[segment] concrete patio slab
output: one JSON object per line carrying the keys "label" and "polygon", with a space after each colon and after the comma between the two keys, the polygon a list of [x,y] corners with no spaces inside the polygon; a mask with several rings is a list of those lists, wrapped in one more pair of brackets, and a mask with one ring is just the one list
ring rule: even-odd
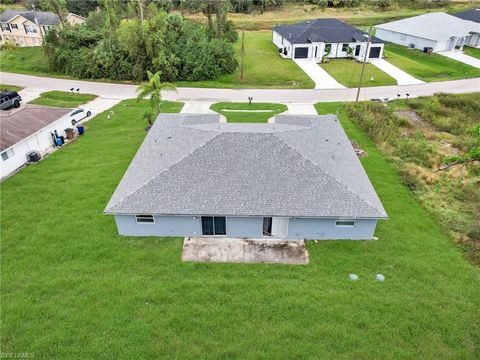
{"label": "concrete patio slab", "polygon": [[438,52],[438,54],[461,62],[474,67],[479,68],[480,68],[480,59],[477,59],[471,56],[465,54],[463,51],[459,50],[456,50],[452,51]]}
{"label": "concrete patio slab", "polygon": [[240,263],[267,263],[290,264],[294,265],[303,264],[307,264],[309,261],[308,253],[303,240],[269,239],[253,239],[231,238],[216,237],[204,238],[195,238],[185,237],[182,255],[182,261],[199,262]]}
{"label": "concrete patio slab", "polygon": [[392,77],[397,81],[398,85],[404,85],[423,84],[424,82],[414,77],[397,67],[387,61],[383,59],[370,59],[370,63],[372,64]]}
{"label": "concrete patio slab", "polygon": [[345,89],[346,87],[339,83],[329,74],[323,69],[314,61],[306,59],[294,59],[294,61],[315,83],[315,89]]}

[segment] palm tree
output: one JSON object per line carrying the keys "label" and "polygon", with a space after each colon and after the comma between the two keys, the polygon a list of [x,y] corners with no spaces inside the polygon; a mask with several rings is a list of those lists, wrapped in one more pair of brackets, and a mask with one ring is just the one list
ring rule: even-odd
{"label": "palm tree", "polygon": [[176,91],[176,87],[172,84],[168,82],[161,82],[160,78],[161,72],[157,71],[154,75],[151,71],[147,70],[148,82],[142,84],[138,86],[137,90],[137,102],[145,97],[150,96],[150,104],[155,116],[160,113],[161,95],[161,91]]}

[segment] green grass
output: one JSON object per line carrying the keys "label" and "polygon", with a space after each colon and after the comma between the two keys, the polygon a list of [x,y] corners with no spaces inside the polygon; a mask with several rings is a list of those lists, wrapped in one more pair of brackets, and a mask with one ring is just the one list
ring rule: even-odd
{"label": "green grass", "polygon": [[[209,108],[223,115],[227,118],[227,122],[254,123],[266,123],[268,119],[277,114],[287,111],[287,106],[282,104],[268,103],[253,103],[250,105],[247,103],[236,103],[223,102],[214,104]],[[222,111],[225,110],[248,110],[252,112],[242,112]],[[254,110],[271,110],[271,112],[257,112]]]}
{"label": "green grass", "polygon": [[[347,87],[357,87],[359,82],[361,72],[362,64],[351,59],[334,59],[327,63],[319,65],[340,83]],[[367,63],[365,67],[362,83],[362,86],[374,86],[397,85],[396,80],[375,66]]]}
{"label": "green grass", "polygon": [[19,91],[24,88],[14,85],[0,84],[0,90],[3,91]]}
{"label": "green grass", "polygon": [[29,102],[31,104],[44,105],[48,106],[70,108],[74,108],[91,101],[95,99],[98,96],[91,94],[80,94],[68,92],[56,91],[50,91],[41,93],[39,97]]}
{"label": "green grass", "polygon": [[480,59],[480,50],[479,48],[475,48],[466,46],[463,49],[464,53],[467,55],[474,57],[478,59]]}
{"label": "green grass", "polygon": [[480,69],[476,68],[438,54],[426,54],[419,50],[413,49],[409,49],[403,46],[392,44],[386,44],[384,51],[387,61],[398,67],[413,76],[419,79],[427,82],[432,81],[439,81],[460,79],[465,78],[480,77]]}
{"label": "green grass", "polygon": [[[209,87],[220,88],[314,88],[314,83],[292,60],[280,58],[276,47],[272,42],[272,33],[263,31],[245,31],[244,79],[240,81],[240,67],[232,74],[223,76],[215,80],[210,81],[192,82],[178,82],[177,86]],[[240,56],[241,38],[235,45],[237,56],[240,63]]]}
{"label": "green grass", "polygon": [[[370,153],[362,161],[390,216],[390,220],[381,222],[376,233],[378,241],[334,241],[308,242],[311,264],[302,266],[182,263],[180,259],[183,238],[118,237],[113,217],[101,213],[145,135],[145,123],[139,116],[149,105],[125,107],[125,102],[115,107],[115,118],[108,120],[104,113],[89,121],[85,135],[39,164],[28,167],[1,184],[2,200],[1,252],[2,352],[33,352],[36,358],[62,358],[67,359],[104,358],[126,359],[137,358],[229,358],[420,359],[478,359],[480,343],[479,309],[480,305],[479,271],[467,263],[434,223],[426,211],[416,203],[400,182],[392,167],[378,152],[369,140],[341,114],[341,120],[348,134]],[[331,113],[342,106],[322,103],[320,110]],[[360,274],[360,281],[351,284],[346,278],[351,271]],[[386,283],[373,280],[377,271],[386,275]]]}
{"label": "green grass", "polygon": [[20,73],[32,75],[38,75],[55,76],[49,71],[45,56],[42,47],[21,47],[10,50],[0,50],[0,62],[2,71]]}

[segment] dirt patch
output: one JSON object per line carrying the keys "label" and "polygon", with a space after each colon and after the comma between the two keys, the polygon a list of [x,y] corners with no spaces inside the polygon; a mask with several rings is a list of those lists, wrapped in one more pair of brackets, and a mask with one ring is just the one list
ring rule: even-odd
{"label": "dirt patch", "polygon": [[417,127],[426,128],[430,126],[414,111],[410,110],[397,110],[393,112],[395,113],[395,115],[399,116],[399,117],[408,121],[414,126]]}
{"label": "dirt patch", "polygon": [[309,262],[308,253],[303,240],[269,239],[216,238],[191,238],[187,237],[184,241],[182,256],[182,261],[203,262],[244,263],[268,263],[291,264],[306,264]]}
{"label": "dirt patch", "polygon": [[351,140],[351,144],[354,150],[358,157],[364,157],[368,156],[368,152],[360,148],[360,146],[356,143],[352,141]]}

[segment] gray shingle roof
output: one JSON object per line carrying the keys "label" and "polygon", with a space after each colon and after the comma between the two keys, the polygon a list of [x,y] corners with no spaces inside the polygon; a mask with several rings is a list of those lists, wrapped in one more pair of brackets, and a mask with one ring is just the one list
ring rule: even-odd
{"label": "gray shingle roof", "polygon": [[408,18],[379,25],[375,25],[377,29],[383,29],[419,37],[438,41],[447,40],[452,36],[459,37],[467,36],[471,33],[480,33],[480,24],[470,21],[464,20],[448,14],[440,12],[435,12]]}
{"label": "gray shingle roof", "polygon": [[475,8],[477,9],[473,9],[458,13],[452,15],[465,20],[473,21],[479,23],[480,23],[480,8]]}
{"label": "gray shingle roof", "polygon": [[[0,14],[0,22],[7,22],[14,18],[15,16],[20,15],[25,18],[34,23],[35,23],[35,17],[33,11],[6,10]],[[59,16],[51,12],[36,11],[37,18],[39,25],[58,25],[60,21]]]}
{"label": "gray shingle roof", "polygon": [[336,116],[296,116],[290,115],[276,116],[276,124],[231,124],[219,123],[219,115],[176,114],[172,115],[160,115],[135,156],[107,206],[104,212],[112,214],[212,215],[245,216],[343,217],[370,218],[383,218],[387,215]]}
{"label": "gray shingle roof", "polygon": [[[280,25],[273,28],[273,31],[277,32],[291,43],[294,44],[304,44],[314,42],[339,43],[364,42],[366,33],[354,27],[334,18],[327,18],[325,19],[318,19],[310,20],[290,25]],[[383,41],[375,37],[372,37],[372,43],[383,43]]]}

